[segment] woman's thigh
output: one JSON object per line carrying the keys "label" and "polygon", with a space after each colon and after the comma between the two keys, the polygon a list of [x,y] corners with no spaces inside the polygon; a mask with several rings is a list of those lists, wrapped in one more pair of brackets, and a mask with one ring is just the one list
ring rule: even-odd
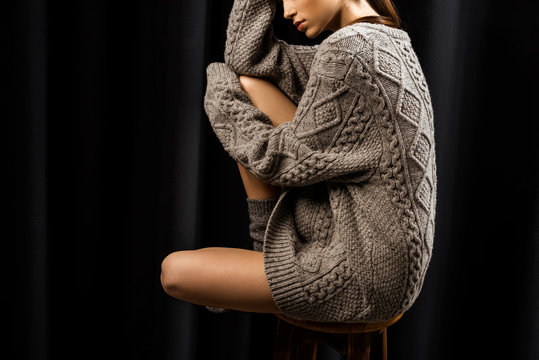
{"label": "woman's thigh", "polygon": [[292,121],[296,113],[297,107],[288,97],[285,93],[280,90],[279,88],[269,81],[261,78],[252,77],[240,74],[239,79],[243,91],[247,94],[254,106],[267,115],[275,127],[284,122]]}
{"label": "woman's thigh", "polygon": [[250,312],[271,313],[280,312],[273,300],[266,278],[264,269],[263,254],[257,251],[237,248],[217,247],[209,247],[196,250],[177,251],[169,255],[163,260],[161,279],[163,287],[168,294],[178,299],[205,306],[218,307]]}

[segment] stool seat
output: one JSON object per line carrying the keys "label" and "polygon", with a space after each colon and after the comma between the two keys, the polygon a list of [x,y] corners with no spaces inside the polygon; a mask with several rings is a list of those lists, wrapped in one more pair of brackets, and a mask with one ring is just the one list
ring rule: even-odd
{"label": "stool seat", "polygon": [[301,359],[316,360],[318,343],[325,343],[334,349],[348,360],[358,359],[367,360],[371,359],[371,352],[378,358],[387,360],[387,328],[401,319],[403,313],[389,320],[373,323],[355,323],[321,322],[295,319],[280,313],[276,313],[278,320],[274,356],[274,360],[284,360]]}

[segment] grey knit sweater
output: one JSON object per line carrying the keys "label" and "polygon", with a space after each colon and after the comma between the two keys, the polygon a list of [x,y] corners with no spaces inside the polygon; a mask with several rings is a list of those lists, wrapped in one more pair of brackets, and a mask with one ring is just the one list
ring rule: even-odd
{"label": "grey knit sweater", "polygon": [[[379,24],[357,23],[338,29],[315,47],[292,45],[274,37],[271,24],[276,8],[275,0],[236,0],[229,17],[224,63],[214,62],[206,67],[207,83],[204,106],[214,132],[230,156],[264,182],[285,186],[268,220],[262,247],[266,275],[274,301],[284,314],[295,318],[315,321],[374,322],[388,319],[408,310],[419,295],[432,254],[435,221],[436,181],[435,149],[432,105],[426,80],[406,31]],[[293,120],[274,127],[267,115],[256,108],[239,84],[239,74],[267,78],[299,106]]]}

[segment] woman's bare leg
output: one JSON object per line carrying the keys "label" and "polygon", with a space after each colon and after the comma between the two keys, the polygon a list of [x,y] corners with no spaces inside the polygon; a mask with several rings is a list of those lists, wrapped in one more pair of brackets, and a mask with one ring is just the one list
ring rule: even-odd
{"label": "woman's bare leg", "polygon": [[239,77],[240,84],[245,93],[247,94],[254,106],[267,115],[275,127],[285,122],[292,121],[296,113],[297,107],[279,88],[269,81],[265,79],[241,75]]}
{"label": "woman's bare leg", "polygon": [[257,251],[236,248],[216,247],[208,247],[203,249],[178,251],[170,254],[162,261],[161,283],[167,294],[177,299],[187,301],[199,305],[224,308],[248,312],[269,313],[277,313],[281,312],[274,303],[264,271],[263,254]]}
{"label": "woman's bare leg", "polygon": [[[267,115],[275,127],[284,122],[293,121],[297,107],[281,90],[269,81],[259,78],[242,75],[239,78],[240,84],[245,92],[249,97],[254,106]],[[256,177],[238,162],[238,166],[240,173],[246,192],[248,198],[255,199],[264,199],[277,196],[282,191],[281,187],[265,183]]]}
{"label": "woman's bare leg", "polygon": [[[177,251],[167,256],[162,262],[161,282],[164,289],[171,296],[178,299],[205,306],[232,309],[249,312],[276,313],[280,312],[273,300],[265,274],[262,252],[244,249],[220,247],[211,247],[195,250]],[[275,127],[284,122],[293,120],[297,107],[283,92],[267,80],[241,75],[240,84],[255,106],[260,110],[267,114]],[[264,199],[273,197],[281,193],[281,187],[265,183],[251,173],[238,163],[240,173],[248,198],[255,199]]]}
{"label": "woman's bare leg", "polygon": [[246,193],[248,198],[253,199],[268,199],[279,195],[282,191],[281,187],[266,183],[259,179],[238,162],[237,163],[238,167]]}

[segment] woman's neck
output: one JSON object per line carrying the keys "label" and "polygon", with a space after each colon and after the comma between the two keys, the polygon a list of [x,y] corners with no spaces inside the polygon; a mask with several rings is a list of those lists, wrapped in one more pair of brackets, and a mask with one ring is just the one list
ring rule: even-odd
{"label": "woman's neck", "polygon": [[347,1],[340,10],[330,24],[328,24],[327,29],[334,32],[358,19],[362,17],[371,16],[380,16],[368,3],[366,0],[358,1],[351,1]]}

